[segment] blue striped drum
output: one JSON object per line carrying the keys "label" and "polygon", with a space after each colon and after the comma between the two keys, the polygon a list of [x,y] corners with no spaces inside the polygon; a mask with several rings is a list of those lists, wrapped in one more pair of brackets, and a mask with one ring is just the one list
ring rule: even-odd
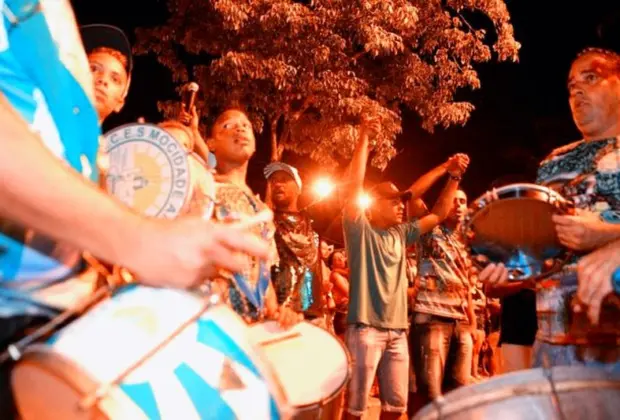
{"label": "blue striped drum", "polygon": [[287,399],[275,374],[248,337],[248,326],[225,305],[208,302],[213,297],[204,297],[185,291],[131,285],[122,289],[111,298],[101,303],[67,326],[45,343],[31,346],[14,369],[12,380],[17,403],[23,420],[65,419],[140,419],[183,420],[206,419],[288,419]]}

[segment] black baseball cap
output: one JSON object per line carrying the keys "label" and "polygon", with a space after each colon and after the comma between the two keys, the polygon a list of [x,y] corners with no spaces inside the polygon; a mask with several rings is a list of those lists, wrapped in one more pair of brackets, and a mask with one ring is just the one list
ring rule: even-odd
{"label": "black baseball cap", "polygon": [[391,182],[383,182],[374,186],[370,191],[370,195],[375,198],[393,199],[396,198],[400,199],[404,201],[411,199],[412,194],[409,190],[401,191]]}
{"label": "black baseball cap", "polygon": [[90,54],[94,49],[102,47],[109,48],[117,51],[124,55],[127,59],[127,64],[126,71],[130,76],[133,66],[133,62],[132,57],[131,46],[127,37],[123,31],[119,28],[111,25],[103,24],[91,24],[82,26],[80,28],[82,39],[86,53]]}

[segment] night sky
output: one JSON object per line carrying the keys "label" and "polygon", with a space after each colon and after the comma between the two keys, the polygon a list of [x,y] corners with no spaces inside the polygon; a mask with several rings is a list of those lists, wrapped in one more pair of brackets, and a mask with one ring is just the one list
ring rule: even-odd
{"label": "night sky", "polygon": [[[581,138],[572,123],[567,98],[566,79],[571,61],[582,48],[589,46],[608,47],[620,52],[620,2],[596,0],[573,2],[520,0],[507,0],[517,40],[522,44],[519,63],[490,63],[478,66],[482,89],[472,92],[463,92],[460,97],[472,102],[476,108],[466,127],[437,128],[433,135],[421,129],[418,118],[411,113],[403,114],[404,129],[397,141],[397,148],[400,152],[384,172],[370,171],[369,180],[391,180],[404,189],[417,177],[457,152],[469,153],[472,161],[462,185],[472,199],[483,193],[500,177],[509,176],[533,182],[538,161],[554,148]],[[135,61],[131,90],[124,111],[106,121],[104,131],[144,116],[147,121],[156,122],[162,120],[155,107],[158,100],[176,98],[169,71],[148,56],[138,56]],[[166,0],[110,0],[104,1],[72,0],[78,24],[105,23],[120,26],[134,42],[136,27],[157,25],[166,22]],[[337,205],[325,202],[310,209],[319,233],[337,240],[340,235],[337,223]],[[249,184],[257,192],[263,193],[265,184],[260,172],[268,161],[269,147],[267,140],[259,137],[257,154],[250,163]],[[313,178],[305,174],[315,174],[320,170],[306,158],[300,159],[285,155],[285,159],[298,165],[307,185]],[[432,203],[437,193],[438,187],[429,194],[428,201]]]}

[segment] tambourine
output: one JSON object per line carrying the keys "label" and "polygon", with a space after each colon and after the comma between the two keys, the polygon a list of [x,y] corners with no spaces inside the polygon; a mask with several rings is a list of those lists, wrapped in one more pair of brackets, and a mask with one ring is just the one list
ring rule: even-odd
{"label": "tambourine", "polygon": [[564,214],[572,212],[573,204],[552,189],[534,184],[519,183],[508,185],[488,192],[471,203],[465,225],[466,237],[470,246],[474,262],[481,266],[491,263],[502,263],[508,268],[510,280],[534,280],[547,276],[560,269],[570,257],[568,250],[560,244],[552,218],[553,214]]}

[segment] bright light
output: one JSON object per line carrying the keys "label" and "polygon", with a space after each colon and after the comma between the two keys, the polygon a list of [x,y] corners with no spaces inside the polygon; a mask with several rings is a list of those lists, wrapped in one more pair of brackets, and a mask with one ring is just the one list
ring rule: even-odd
{"label": "bright light", "polygon": [[328,178],[322,178],[317,180],[314,184],[313,188],[316,195],[321,199],[325,198],[331,194],[335,187],[333,183]]}
{"label": "bright light", "polygon": [[358,197],[357,202],[358,206],[363,210],[365,210],[369,208],[372,202],[372,200],[370,196],[366,193],[361,193]]}

